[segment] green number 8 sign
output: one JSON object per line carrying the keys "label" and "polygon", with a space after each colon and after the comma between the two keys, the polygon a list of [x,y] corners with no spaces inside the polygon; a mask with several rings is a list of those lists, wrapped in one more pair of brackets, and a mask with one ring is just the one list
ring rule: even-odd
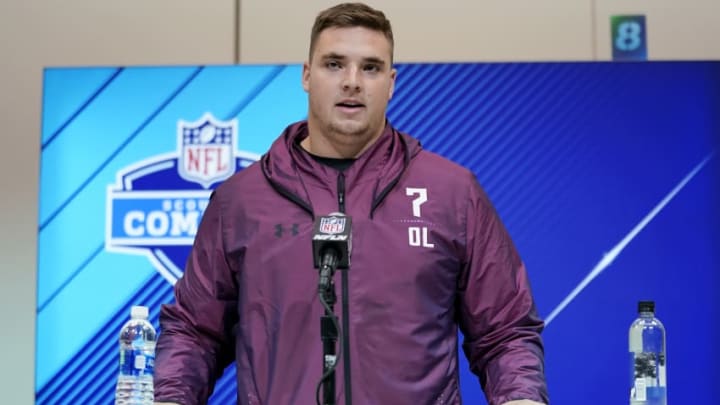
{"label": "green number 8 sign", "polygon": [[611,21],[613,60],[643,60],[647,59],[647,49],[645,27],[645,16],[612,16]]}
{"label": "green number 8 sign", "polygon": [[631,51],[635,50],[642,45],[642,37],[641,39],[642,28],[640,24],[635,21],[625,21],[619,25],[615,46],[622,51]]}

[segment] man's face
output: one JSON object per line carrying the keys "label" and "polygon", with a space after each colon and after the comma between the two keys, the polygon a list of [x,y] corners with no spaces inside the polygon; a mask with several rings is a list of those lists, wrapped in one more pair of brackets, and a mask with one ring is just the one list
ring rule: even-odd
{"label": "man's face", "polygon": [[364,145],[379,135],[384,127],[387,104],[393,93],[396,72],[391,65],[391,45],[387,38],[380,32],[361,27],[350,28],[330,28],[321,32],[317,38],[310,61],[304,64],[302,80],[304,89],[309,93],[309,122],[311,134],[315,131],[326,137],[328,141],[342,145]]}

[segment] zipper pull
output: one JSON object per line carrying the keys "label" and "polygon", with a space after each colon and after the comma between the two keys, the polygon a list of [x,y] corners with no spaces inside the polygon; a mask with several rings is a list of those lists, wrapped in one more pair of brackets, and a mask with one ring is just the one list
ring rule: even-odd
{"label": "zipper pull", "polygon": [[345,213],[345,180],[343,172],[340,172],[337,179],[338,201],[339,212]]}

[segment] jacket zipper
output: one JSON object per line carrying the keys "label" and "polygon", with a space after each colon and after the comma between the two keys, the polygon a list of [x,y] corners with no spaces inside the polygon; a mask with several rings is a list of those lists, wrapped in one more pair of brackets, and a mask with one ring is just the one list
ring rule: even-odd
{"label": "jacket zipper", "polygon": [[[344,335],[342,342],[344,380],[343,382],[345,399],[345,403],[350,405],[352,404],[351,381],[351,364],[350,357],[349,330],[350,326],[349,317],[349,281],[348,270],[342,272],[342,313],[342,328]],[[340,171],[337,178],[338,208],[341,213],[345,214],[345,178],[344,173]]]}
{"label": "jacket zipper", "polygon": [[338,208],[341,213],[345,213],[345,177],[343,172],[340,172],[337,178],[338,201]]}

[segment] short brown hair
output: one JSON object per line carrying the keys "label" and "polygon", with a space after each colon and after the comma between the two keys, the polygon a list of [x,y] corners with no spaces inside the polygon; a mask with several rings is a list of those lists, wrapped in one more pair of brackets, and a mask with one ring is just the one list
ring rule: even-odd
{"label": "short brown hair", "polygon": [[381,32],[388,40],[390,44],[391,56],[392,63],[394,48],[394,42],[392,30],[390,22],[382,11],[374,9],[363,3],[342,3],[327,9],[319,13],[316,18],[312,28],[309,52],[309,59],[312,59],[312,55],[314,50],[316,41],[321,32],[329,28],[341,28],[362,27]]}

